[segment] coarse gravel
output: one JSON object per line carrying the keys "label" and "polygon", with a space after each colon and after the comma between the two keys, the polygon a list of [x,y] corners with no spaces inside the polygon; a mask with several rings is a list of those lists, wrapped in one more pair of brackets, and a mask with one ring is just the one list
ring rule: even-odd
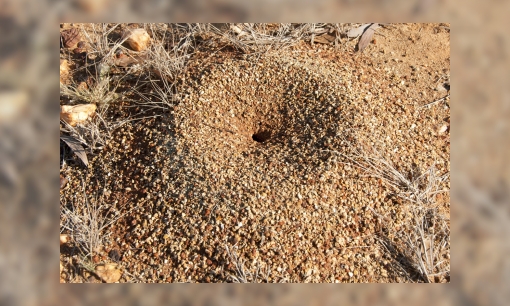
{"label": "coarse gravel", "polygon": [[[352,164],[346,156],[354,153],[352,146],[374,146],[391,161],[399,171],[406,174],[417,169],[423,171],[435,163],[440,175],[449,174],[449,139],[437,132],[449,116],[449,107],[445,103],[423,107],[423,92],[430,97],[437,93],[426,84],[428,79],[413,82],[407,78],[416,68],[400,72],[369,57],[340,52],[328,47],[313,48],[303,43],[294,48],[253,55],[241,55],[230,52],[219,52],[213,55],[196,53],[176,85],[182,100],[162,116],[124,125],[100,154],[91,159],[88,169],[66,168],[66,176],[72,178],[62,192],[61,203],[78,202],[84,195],[77,192],[81,185],[80,177],[85,177],[87,195],[99,194],[113,209],[113,215],[122,216],[112,227],[112,239],[106,244],[98,261],[111,261],[107,254],[115,250],[116,258],[129,273],[129,280],[141,282],[228,282],[239,276],[238,265],[242,264],[247,271],[263,271],[253,281],[284,282],[405,282],[411,276],[395,268],[395,259],[382,249],[377,237],[384,233],[392,240],[392,229],[404,228],[412,221],[405,204],[382,180],[371,176]],[[440,203],[443,214],[449,219],[449,198]],[[449,190],[449,178],[443,187]]]}

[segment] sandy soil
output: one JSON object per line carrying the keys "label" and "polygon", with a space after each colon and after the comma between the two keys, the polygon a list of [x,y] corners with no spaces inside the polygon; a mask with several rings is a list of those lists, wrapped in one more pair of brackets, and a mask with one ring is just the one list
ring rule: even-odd
{"label": "sandy soil", "polygon": [[[95,265],[116,261],[123,269],[122,282],[423,282],[423,276],[411,258],[412,248],[404,242],[416,225],[412,202],[401,196],[408,191],[405,186],[392,186],[386,179],[355,165],[362,155],[384,159],[411,182],[434,166],[434,176],[445,178],[437,184],[441,193],[430,195],[439,219],[449,226],[450,212],[450,126],[450,36],[448,24],[392,24],[378,30],[371,43],[363,52],[354,52],[357,39],[342,38],[338,46],[301,41],[293,47],[248,55],[233,48],[204,44],[187,60],[185,71],[176,78],[172,91],[178,95],[178,101],[165,109],[153,108],[131,101],[144,94],[150,98],[151,86],[140,86],[140,95],[110,105],[105,120],[133,117],[143,112],[144,119],[131,121],[114,130],[102,149],[92,152],[87,168],[67,149],[62,152],[60,174],[69,180],[61,190],[60,206],[81,213],[86,201],[103,203],[106,209],[100,217],[116,221],[104,229],[105,238],[89,259],[77,255],[75,244],[61,246],[62,282],[101,282],[93,271]],[[81,68],[88,57],[62,48],[60,54],[74,64],[74,70],[64,82],[96,83]],[[449,282],[449,237],[433,236],[445,243],[439,257],[443,260],[428,280],[434,282]],[[143,76],[144,72],[115,67],[109,74]],[[66,214],[61,212],[61,232],[72,234],[65,225],[70,223]],[[129,88],[131,78],[125,78],[119,91]],[[75,102],[61,95],[61,105]],[[426,226],[427,233],[436,231],[435,223]],[[62,29],[79,26],[66,24]]]}

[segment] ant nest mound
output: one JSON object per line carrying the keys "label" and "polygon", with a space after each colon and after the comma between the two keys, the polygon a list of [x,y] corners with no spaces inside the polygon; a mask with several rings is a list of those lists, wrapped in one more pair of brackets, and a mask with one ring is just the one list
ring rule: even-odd
{"label": "ant nest mound", "polygon": [[339,73],[339,66],[335,64],[335,71],[329,70],[333,62],[317,58],[277,54],[261,56],[245,56],[238,58],[219,56],[196,62],[189,69],[182,81],[182,93],[183,99],[175,111],[177,132],[190,155],[197,156],[208,156],[208,162],[223,164],[236,164],[243,167],[256,160],[258,165],[262,162],[278,156],[288,161],[302,162],[302,158],[318,157],[325,155],[317,149],[338,148],[340,139],[346,125],[344,114],[352,95],[345,81],[348,77],[348,73]]}

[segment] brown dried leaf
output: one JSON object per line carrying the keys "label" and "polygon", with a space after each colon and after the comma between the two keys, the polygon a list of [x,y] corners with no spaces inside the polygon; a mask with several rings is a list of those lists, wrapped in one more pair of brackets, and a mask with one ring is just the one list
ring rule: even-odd
{"label": "brown dried leaf", "polygon": [[360,36],[366,28],[370,26],[371,24],[372,23],[368,23],[356,28],[354,28],[348,31],[347,36],[351,38]]}
{"label": "brown dried leaf", "polygon": [[113,63],[114,61],[114,65],[122,67],[127,67],[131,65],[136,64],[143,62],[146,58],[145,56],[135,56],[133,57],[122,54],[122,55],[116,58],[114,58]]}
{"label": "brown dried leaf", "polygon": [[374,23],[364,31],[358,43],[358,51],[362,52],[368,45],[372,39],[373,35],[374,34],[376,29],[380,27],[379,26],[377,23]]}
{"label": "brown dried leaf", "polygon": [[96,273],[104,282],[109,283],[114,283],[119,281],[122,275],[122,271],[119,268],[117,264],[113,263],[107,263],[109,264],[102,265],[98,265],[95,270]]}
{"label": "brown dried leaf", "polygon": [[67,178],[61,175],[60,176],[60,189],[64,188],[68,181]]}
{"label": "brown dried leaf", "polygon": [[60,136],[60,139],[64,141],[69,147],[81,160],[84,164],[86,166],[88,166],[88,161],[87,156],[83,147],[79,141],[73,137],[62,135],[64,136]]}
{"label": "brown dried leaf", "polygon": [[318,43],[329,44],[335,40],[335,37],[331,35],[327,34],[322,35],[317,37],[315,37],[314,41]]}
{"label": "brown dried leaf", "polygon": [[74,48],[81,40],[81,36],[79,30],[75,28],[70,28],[72,29],[65,30],[61,32],[61,37],[64,47],[69,48]]}

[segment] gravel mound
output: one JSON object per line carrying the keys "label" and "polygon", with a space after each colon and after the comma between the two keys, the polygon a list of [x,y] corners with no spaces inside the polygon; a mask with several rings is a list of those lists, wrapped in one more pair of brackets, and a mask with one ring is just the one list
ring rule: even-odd
{"label": "gravel mound", "polygon": [[[114,215],[123,217],[112,228],[112,242],[105,246],[104,254],[118,249],[120,260],[136,282],[214,282],[237,281],[300,282],[404,282],[417,273],[400,270],[405,263],[394,261],[403,257],[391,242],[396,231],[404,231],[413,221],[401,199],[378,178],[368,176],[344,156],[354,153],[352,146],[376,145],[384,156],[390,156],[397,169],[403,173],[426,168],[436,161],[440,173],[449,173],[449,144],[435,134],[449,110],[420,110],[417,91],[409,90],[394,72],[382,70],[382,66],[367,59],[331,50],[312,50],[304,47],[260,55],[235,55],[227,52],[196,54],[176,86],[182,100],[162,117],[127,124],[119,130],[102,153],[91,160],[85,183],[89,194],[101,191],[105,201],[114,207]],[[61,202],[76,201],[82,194],[65,195]],[[70,169],[66,174],[72,178],[82,177],[80,170]],[[385,251],[377,240],[382,232],[387,239]],[[440,203],[449,219],[449,198]],[[69,189],[79,188],[82,182],[70,180]]]}
{"label": "gravel mound", "polygon": [[[367,218],[356,227],[352,216],[339,229],[339,220],[354,212],[344,204],[347,198],[358,198],[360,203],[369,199],[370,185],[359,195],[359,189],[348,186],[356,175],[353,168],[344,168],[338,153],[347,150],[342,140],[355,123],[349,113],[353,111],[352,100],[357,98],[349,85],[350,72],[345,63],[338,63],[318,57],[289,52],[258,57],[230,58],[224,55],[197,62],[191,66],[182,84],[184,98],[174,112],[175,130],[177,141],[171,180],[174,188],[168,195],[179,200],[178,208],[184,211],[182,217],[189,221],[188,229],[179,227],[191,241],[187,247],[173,250],[188,259],[194,252],[194,248],[203,249],[205,257],[219,263],[229,258],[224,246],[229,246],[249,262],[248,266],[266,265],[269,269],[269,281],[323,281],[334,275],[331,257],[335,251],[333,245],[340,247],[369,229]],[[228,266],[234,271],[234,263]]]}

